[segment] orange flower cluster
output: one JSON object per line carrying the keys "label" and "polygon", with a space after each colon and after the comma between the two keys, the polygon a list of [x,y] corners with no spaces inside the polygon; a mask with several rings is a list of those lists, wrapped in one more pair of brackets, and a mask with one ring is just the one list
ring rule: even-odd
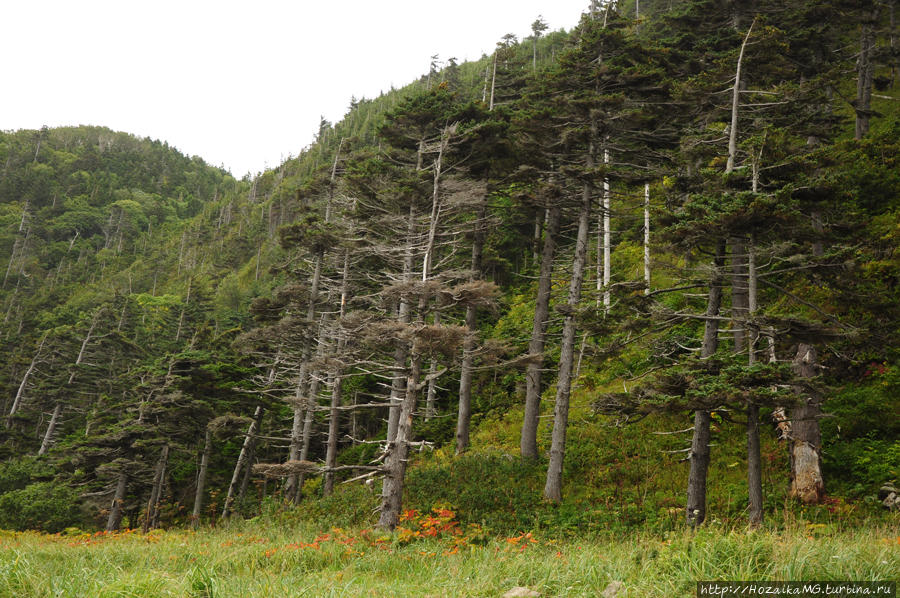
{"label": "orange flower cluster", "polygon": [[408,510],[401,513],[400,520],[409,524],[405,526],[398,526],[397,530],[398,534],[397,541],[401,544],[407,544],[418,539],[448,537],[459,537],[463,535],[454,511],[443,507],[434,507],[430,513],[422,514],[415,510]]}
{"label": "orange flower cluster", "polygon": [[508,545],[506,550],[515,549],[522,553],[531,545],[538,544],[538,540],[533,537],[532,533],[528,532],[529,533],[522,533],[517,536],[507,538],[506,541]]}

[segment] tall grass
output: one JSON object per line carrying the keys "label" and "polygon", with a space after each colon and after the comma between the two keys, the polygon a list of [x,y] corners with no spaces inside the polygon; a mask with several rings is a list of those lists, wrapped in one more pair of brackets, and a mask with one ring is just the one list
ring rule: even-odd
{"label": "tall grass", "polygon": [[382,535],[366,530],[335,530],[323,535],[310,525],[283,526],[267,519],[205,530],[103,535],[43,535],[30,532],[0,534],[0,597],[87,596],[118,597],[379,596],[499,596],[514,586],[527,586],[546,596],[597,596],[613,579],[624,582],[630,596],[692,596],[697,580],[891,580],[897,577],[900,558],[900,531],[896,525],[845,531],[799,524],[785,530],[749,531],[710,526],[695,533],[680,531],[659,535],[640,533],[616,539],[580,541],[524,536],[492,538],[478,544],[461,542],[459,536],[402,541],[401,534]]}

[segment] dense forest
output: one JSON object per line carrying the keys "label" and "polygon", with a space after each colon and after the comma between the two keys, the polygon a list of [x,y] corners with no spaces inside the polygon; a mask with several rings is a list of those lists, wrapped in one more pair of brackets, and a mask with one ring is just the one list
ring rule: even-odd
{"label": "dense forest", "polygon": [[434,59],[421,79],[373,99],[354,99],[340,123],[322,122],[315,142],[276,168],[241,180],[163,143],[91,126],[0,132],[0,354],[0,528],[44,530],[195,526],[274,509],[328,518],[335,510],[392,531],[411,505],[453,504],[462,517],[504,529],[581,529],[702,524],[709,516],[757,525],[783,502],[875,513],[899,507],[900,455],[900,85],[894,0],[638,0],[591,4],[574,30],[551,32],[539,17],[526,37],[507,34],[478,62]]}

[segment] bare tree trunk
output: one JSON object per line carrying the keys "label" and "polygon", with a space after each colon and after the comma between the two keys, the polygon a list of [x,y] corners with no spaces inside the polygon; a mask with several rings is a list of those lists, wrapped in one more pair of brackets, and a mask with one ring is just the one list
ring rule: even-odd
{"label": "bare tree trunk", "polygon": [[729,137],[728,154],[726,168],[726,172],[731,173],[734,169],[737,151],[738,119],[740,99],[740,91],[742,83],[742,79],[741,72],[744,53],[752,31],[755,20],[749,27],[742,44],[737,63],[735,78],[732,96],[732,105],[731,124]]}
{"label": "bare tree trunk", "polygon": [[[821,436],[819,422],[821,416],[820,399],[815,396],[809,396],[803,403],[791,410],[791,486],[790,495],[805,504],[819,504],[824,497],[824,483],[821,471]],[[817,352],[813,346],[800,343],[793,364],[794,373],[801,378],[814,378],[818,373]]]}
{"label": "bare tree trunk", "polygon": [[890,85],[893,90],[898,73],[898,60],[895,53],[896,23],[896,18],[895,14],[896,10],[896,0],[891,0],[889,7],[889,42],[890,54],[892,57],[890,65]]}
{"label": "bare tree trunk", "polygon": [[546,209],[539,209],[535,211],[532,255],[532,260],[533,264],[537,264],[540,258],[542,229],[544,223],[547,218]]}
{"label": "bare tree trunk", "polygon": [[395,440],[389,445],[385,465],[386,474],[384,480],[378,527],[387,530],[392,530],[397,526],[402,505],[402,493],[412,431],[412,422],[418,396],[421,365],[421,358],[418,338],[413,343],[410,354],[411,362],[406,387],[406,394],[403,401]]}
{"label": "bare tree trunk", "polygon": [[[436,406],[436,396],[437,388],[435,379],[435,375],[437,371],[437,361],[431,359],[429,367],[429,380],[426,397],[426,404],[424,417],[425,421],[429,421],[435,417],[437,413]],[[436,318],[435,324],[439,323]]]}
{"label": "bare tree trunk", "polygon": [[442,206],[440,195],[443,155],[448,146],[450,138],[455,130],[455,125],[449,125],[442,129],[438,154],[433,163],[433,182],[432,211],[429,220],[429,227],[425,252],[423,259],[422,276],[423,283],[430,275],[435,242]]}
{"label": "bare tree trunk", "polygon": [[157,512],[161,494],[168,457],[169,445],[164,445],[161,450],[161,454],[156,466],[151,493],[147,508],[146,515],[143,526],[143,533],[147,533],[157,519]]}
{"label": "bare tree trunk", "polygon": [[192,526],[195,529],[199,524],[201,516],[210,456],[212,445],[212,433],[208,426],[205,435],[204,447],[201,458],[197,480],[197,484],[193,509],[191,520]]}
{"label": "bare tree trunk", "polygon": [[520,450],[523,458],[534,459],[538,457],[536,438],[540,411],[542,368],[544,360],[543,356],[547,326],[549,317],[549,309],[552,281],[551,277],[557,236],[560,228],[561,210],[557,205],[549,209],[542,253],[531,339],[529,343],[529,354],[533,357],[526,370],[526,392],[523,425],[520,441]]}
{"label": "bare tree trunk", "polygon": [[[307,390],[305,413],[303,426],[301,448],[299,457],[301,461],[307,460],[309,449],[311,442],[315,411],[317,410],[318,404],[318,399],[319,381],[316,375],[312,373]],[[297,488],[298,502],[299,496],[305,481],[305,474],[301,473],[298,478]]]}
{"label": "bare tree trunk", "polygon": [[[247,491],[252,472],[252,462],[254,461],[256,449],[258,442],[256,435],[250,438],[250,444],[247,457],[247,462],[241,484],[240,490],[237,497],[237,502],[242,503]],[[255,421],[255,433],[258,434],[261,430],[261,423],[263,413],[261,410]]]}
{"label": "bare tree trunk", "polygon": [[[331,469],[336,466],[337,457],[339,426],[340,428],[339,411],[342,400],[342,373],[339,369],[333,373],[333,380],[329,419],[329,426],[327,442],[325,463],[326,469],[323,486],[323,494],[327,496],[333,493],[334,479],[334,473]],[[349,279],[349,249],[345,249],[342,277],[340,305],[338,317],[339,322],[344,317],[348,297]],[[344,338],[339,338],[337,343],[338,353],[342,353],[346,344]]]}
{"label": "bare tree trunk", "polygon": [[[402,400],[405,395],[405,378],[402,372],[406,369],[407,349],[399,344],[393,353],[395,372],[392,381],[390,400],[391,406],[389,412],[387,435],[387,442],[392,442],[395,437],[399,420]],[[412,280],[412,272],[414,260],[413,248],[416,225],[416,213],[415,204],[411,200],[407,224],[407,230],[406,255],[404,259],[403,280],[408,282]],[[401,297],[398,309],[398,319],[401,324],[410,324],[410,304],[407,298]],[[421,168],[421,157],[423,150],[424,142],[420,142],[418,164],[417,170]]]}
{"label": "bare tree trunk", "polygon": [[[610,308],[611,298],[609,287],[611,279],[611,197],[609,178],[605,177],[603,183],[603,219],[602,224],[603,248],[603,261],[602,278],[603,298],[603,304],[606,310]],[[608,148],[604,148],[604,164],[608,166],[610,159]],[[598,277],[598,291],[600,290],[601,282]]]}
{"label": "bare tree trunk", "polygon": [[[706,504],[707,475],[710,458],[709,442],[711,413],[706,410],[696,410],[695,415],[690,460],[690,468],[688,484],[686,513],[687,523],[694,528],[705,520]],[[706,314],[710,318],[705,321],[704,337],[701,347],[701,359],[710,358],[718,349],[718,315],[720,310],[722,295],[723,270],[725,258],[725,240],[720,240],[717,245],[713,277],[710,284]]]}
{"label": "bare tree trunk", "polygon": [[[289,450],[289,460],[299,460],[302,442],[303,420],[305,403],[303,399],[303,388],[306,382],[308,366],[304,357],[300,367],[300,373],[292,405],[293,414],[290,445]],[[284,492],[286,498],[295,503],[299,501],[299,475],[295,473],[288,477],[285,485]]]}
{"label": "bare tree trunk", "polygon": [[[749,512],[749,522],[752,527],[757,527],[763,523],[762,469],[759,432],[759,405],[751,398],[748,402],[747,414],[748,478]],[[758,286],[753,239],[752,235],[747,246],[748,252],[747,266],[748,274],[748,313],[751,318],[758,308],[757,293]],[[756,345],[759,336],[757,327],[748,328],[748,364],[752,367],[756,362]]]}
{"label": "bare tree trunk", "polygon": [[497,59],[496,49],[493,56],[493,62],[490,93],[489,110],[492,111],[494,106],[495,88],[496,79]]}
{"label": "bare tree trunk", "polygon": [[7,429],[12,426],[12,417],[17,411],[25,392],[28,380],[37,365],[40,355],[46,340],[46,335],[44,335],[34,356],[21,381],[9,412],[6,424]]}
{"label": "bare tree trunk", "polygon": [[52,443],[55,431],[62,409],[62,404],[58,401],[55,406],[41,445],[37,454],[39,456],[45,455]]}
{"label": "bare tree trunk", "polygon": [[877,20],[877,9],[873,9],[872,15],[865,15],[860,38],[860,50],[857,62],[857,95],[855,103],[856,120],[855,125],[855,139],[860,140],[868,133],[871,114],[871,103],[874,72],[873,56],[875,49],[875,42],[874,25]]}
{"label": "bare tree trunk", "polygon": [[[456,434],[456,450],[457,454],[464,452],[469,447],[469,442],[471,415],[471,401],[473,370],[473,355],[476,343],[477,325],[477,311],[475,305],[467,305],[465,320],[468,332],[464,342],[460,376],[458,420]],[[471,280],[477,280],[481,278],[483,247],[485,238],[484,219],[486,214],[487,194],[485,193],[479,206],[473,240],[471,264],[472,275]]]}
{"label": "bare tree trunk", "polygon": [[341,404],[341,392],[342,380],[340,375],[336,375],[333,380],[329,417],[329,426],[326,451],[326,458],[325,462],[326,470],[324,477],[323,488],[323,495],[328,496],[333,493],[334,481],[334,473],[331,469],[336,466],[338,442],[339,422],[339,408]]}
{"label": "bare tree trunk", "polygon": [[644,293],[648,295],[651,291],[651,275],[650,228],[651,224],[650,219],[650,184],[645,182],[644,213],[644,240],[643,244],[644,256],[644,269],[645,289]]}
{"label": "bare tree trunk", "polygon": [[15,262],[17,250],[18,250],[19,246],[20,237],[17,237],[14,242],[10,257],[4,278],[2,285],[0,285],[0,289],[5,289],[6,284]]}
{"label": "bare tree trunk", "polygon": [[749,301],[747,256],[747,249],[743,238],[731,237],[732,268],[732,321],[735,353],[743,352],[747,344],[747,320]]}
{"label": "bare tree trunk", "polygon": [[[565,314],[561,344],[559,370],[549,464],[544,492],[544,497],[558,503],[561,499],[562,469],[564,460],[570,395],[574,362],[574,349],[576,333],[575,311],[580,300],[586,262],[592,198],[592,186],[585,182],[579,216],[573,268]],[[589,168],[594,163],[589,150],[587,163]]]}
{"label": "bare tree trunk", "polygon": [[233,505],[235,492],[240,476],[241,470],[247,459],[251,442],[253,437],[256,433],[256,428],[257,422],[261,416],[262,410],[262,406],[257,406],[253,418],[246,435],[234,469],[232,478],[227,493],[222,514],[219,520],[223,520],[229,516]]}
{"label": "bare tree trunk", "polygon": [[127,484],[127,472],[121,471],[119,476],[114,497],[111,504],[106,526],[105,531],[109,532],[114,531],[119,529],[122,517],[122,505],[124,501]]}

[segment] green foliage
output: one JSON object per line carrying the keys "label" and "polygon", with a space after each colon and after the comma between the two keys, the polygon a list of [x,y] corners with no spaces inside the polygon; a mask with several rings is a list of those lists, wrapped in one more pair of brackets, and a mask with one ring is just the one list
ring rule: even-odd
{"label": "green foliage", "polygon": [[900,440],[882,440],[871,438],[855,438],[831,442],[824,450],[824,467],[826,474],[833,483],[830,487],[831,491],[839,495],[848,494],[856,499],[865,496],[875,496],[881,486],[889,482],[896,483],[900,480]]}
{"label": "green foliage", "polygon": [[515,457],[492,455],[467,454],[454,459],[432,463],[426,462],[410,470],[407,485],[407,503],[410,508],[429,509],[431,505],[448,503],[454,507],[463,523],[478,523],[498,533],[534,529],[536,512],[540,509],[542,500],[538,491],[543,469],[540,464],[527,462]]}
{"label": "green foliage", "polygon": [[38,482],[19,489],[6,492],[0,495],[0,528],[21,530],[34,529],[52,533],[83,521],[79,508],[79,497],[76,491],[66,486],[51,482]]}
{"label": "green foliage", "polygon": [[23,489],[34,481],[52,477],[53,469],[44,461],[32,456],[8,460],[0,464],[0,495],[11,491]]}

